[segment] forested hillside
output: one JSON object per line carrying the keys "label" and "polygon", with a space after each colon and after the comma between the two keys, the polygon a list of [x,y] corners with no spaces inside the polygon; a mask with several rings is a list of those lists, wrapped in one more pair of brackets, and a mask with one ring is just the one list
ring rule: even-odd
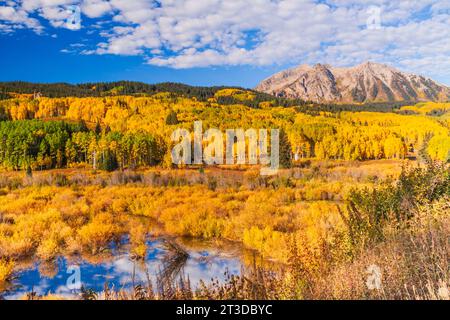
{"label": "forested hillside", "polygon": [[[140,82],[123,81],[104,83],[88,83],[75,85],[66,83],[60,83],[44,84],[16,81],[14,82],[0,82],[0,100],[20,96],[61,98],[62,97],[96,97],[126,95],[141,96],[149,96],[159,93],[169,93],[179,96],[194,98],[200,101],[206,101],[212,98],[216,98],[217,102],[224,105],[237,104],[243,104],[250,107],[257,108],[264,102],[273,106],[278,106],[289,107],[296,106],[303,112],[316,114],[321,111],[333,112],[350,111],[364,111],[391,112],[411,103],[405,102],[350,104],[314,103],[297,99],[289,99],[278,97],[252,90],[239,88],[219,87],[205,87],[191,86],[179,83],[170,83],[148,84]],[[251,94],[247,96],[228,94],[223,94],[223,92],[232,92],[234,91],[247,92]],[[215,96],[218,91],[219,95]]]}
{"label": "forested hillside", "polygon": [[[0,82],[0,92],[8,92],[22,94],[34,94],[38,93],[43,96],[48,97],[93,97],[117,95],[151,95],[156,93],[165,92],[172,93],[189,97],[193,97],[203,101],[214,96],[216,92],[226,88],[224,87],[207,87],[191,86],[179,83],[170,83],[172,82],[153,84],[148,84],[140,82],[126,81],[74,84],[64,83],[33,83],[18,81],[13,82]],[[272,96],[254,91],[253,94],[261,99],[273,99]]]}
{"label": "forested hillside", "polygon": [[[212,97],[202,101],[196,98],[174,93],[159,93],[142,97],[125,95],[98,97],[72,97],[54,98],[20,95],[15,98],[0,101],[0,138],[0,161],[4,167],[16,169],[25,168],[41,169],[60,168],[83,162],[96,168],[110,170],[132,166],[170,165],[170,135],[175,128],[182,127],[192,131],[193,121],[202,120],[204,129],[217,128],[223,131],[230,128],[280,128],[287,134],[290,153],[287,157],[296,160],[304,158],[358,160],[383,159],[402,159],[406,157],[430,158],[446,161],[450,150],[448,104],[419,105],[415,107],[404,107],[398,112],[327,112],[318,110],[314,113],[307,113],[300,107],[275,107],[273,101],[258,102],[257,107],[249,107],[240,101],[259,101],[255,92],[229,88],[216,91]],[[235,103],[223,103],[224,99]],[[101,88],[100,93],[109,88]]]}

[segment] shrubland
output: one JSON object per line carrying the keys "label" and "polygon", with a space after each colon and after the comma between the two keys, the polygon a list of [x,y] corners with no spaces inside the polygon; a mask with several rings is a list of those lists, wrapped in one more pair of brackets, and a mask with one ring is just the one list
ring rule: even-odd
{"label": "shrubland", "polygon": [[[350,169],[340,166],[327,168],[318,163],[318,169],[292,169],[281,171],[280,176],[262,179],[255,168],[241,171],[216,169],[201,171],[185,170],[147,171],[132,173],[94,173],[80,170],[36,173],[31,178],[18,173],[6,175],[2,179],[3,194],[0,198],[0,211],[5,222],[0,225],[0,253],[11,260],[36,254],[43,259],[51,259],[60,254],[81,251],[95,253],[105,249],[110,242],[119,239],[121,234],[131,233],[131,242],[138,248],[144,241],[149,228],[138,222],[140,217],[158,222],[162,232],[172,235],[194,237],[205,239],[220,238],[238,241],[268,257],[285,260],[286,256],[285,242],[291,234],[305,235],[311,243],[319,244],[317,238],[327,225],[337,226],[339,213],[338,208],[346,198],[346,193],[351,187],[372,185],[374,177],[370,169],[338,182],[342,169]],[[395,172],[400,164],[385,163],[385,167]],[[236,177],[231,178],[226,171],[232,172]],[[142,252],[142,248],[136,250]]]}
{"label": "shrubland", "polygon": [[[343,229],[328,230],[328,234],[334,234],[337,241],[324,244],[319,251],[319,255],[313,250],[314,246],[307,242],[300,242],[292,237],[287,242],[287,258],[286,267],[278,273],[255,267],[238,275],[230,275],[222,282],[215,280],[199,283],[195,288],[183,275],[178,282],[167,284],[154,292],[151,282],[148,286],[134,286],[131,291],[106,289],[102,293],[82,292],[81,299],[265,299],[360,299],[449,300],[449,241],[448,243],[450,203],[449,172],[447,168],[441,165],[429,164],[427,168],[416,168],[404,169],[397,181],[383,183],[369,190],[365,189],[356,189],[351,192],[353,200],[348,201],[348,214],[340,213],[345,225]],[[380,281],[378,287],[371,287],[369,282],[371,273],[374,268],[379,272]]]}
{"label": "shrubland", "polygon": [[[261,178],[254,167],[238,170],[224,169],[188,170],[154,170],[118,173],[94,172],[87,170],[60,170],[56,180],[51,172],[41,172],[28,177],[22,173],[8,173],[0,200],[0,248],[3,278],[8,279],[12,274],[14,265],[32,256],[48,262],[60,255],[80,253],[94,256],[109,249],[109,244],[129,235],[132,254],[138,258],[145,255],[147,236],[162,234],[205,239],[227,239],[257,251],[264,258],[281,262],[285,267],[278,273],[257,269],[241,276],[231,276],[226,283],[202,283],[189,295],[199,298],[333,298],[441,298],[448,286],[448,256],[449,178],[448,169],[441,165],[419,166],[403,161],[376,161],[372,163],[311,161],[302,168],[283,169],[277,177]],[[365,285],[367,266],[378,265],[383,271],[383,291],[369,291]],[[255,293],[250,274],[265,282],[262,291]],[[108,292],[107,297],[131,297],[124,293]],[[236,286],[242,292],[229,291]],[[219,182],[211,186],[212,178]]]}

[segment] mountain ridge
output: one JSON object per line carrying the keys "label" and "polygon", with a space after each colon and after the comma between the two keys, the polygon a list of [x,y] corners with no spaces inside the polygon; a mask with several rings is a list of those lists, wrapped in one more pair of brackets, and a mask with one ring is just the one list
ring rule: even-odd
{"label": "mountain ridge", "polygon": [[403,72],[393,67],[383,64],[369,61],[352,67],[335,67],[325,64],[318,64],[311,66],[305,64],[279,72],[261,82],[254,90],[280,97],[301,99],[318,103],[358,103],[381,102],[416,101],[450,101],[450,88],[435,81],[430,78],[411,73]]}

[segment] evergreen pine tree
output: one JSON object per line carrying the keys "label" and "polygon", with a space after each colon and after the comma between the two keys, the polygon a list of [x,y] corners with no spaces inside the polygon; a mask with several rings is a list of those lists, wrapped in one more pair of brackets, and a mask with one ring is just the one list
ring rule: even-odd
{"label": "evergreen pine tree", "polygon": [[169,125],[175,125],[179,123],[177,116],[177,113],[175,111],[171,110],[166,118],[166,124]]}

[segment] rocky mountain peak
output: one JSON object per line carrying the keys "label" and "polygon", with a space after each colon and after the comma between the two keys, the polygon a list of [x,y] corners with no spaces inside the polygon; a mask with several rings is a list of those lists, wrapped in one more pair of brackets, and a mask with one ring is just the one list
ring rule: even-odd
{"label": "rocky mountain peak", "polygon": [[313,66],[303,65],[278,73],[261,82],[256,88],[256,90],[282,97],[295,98],[316,102],[351,103],[374,102],[409,101],[445,101],[450,100],[450,88],[442,85],[428,78],[421,76],[403,72],[385,64],[368,61],[353,67],[341,68],[319,63]]}

